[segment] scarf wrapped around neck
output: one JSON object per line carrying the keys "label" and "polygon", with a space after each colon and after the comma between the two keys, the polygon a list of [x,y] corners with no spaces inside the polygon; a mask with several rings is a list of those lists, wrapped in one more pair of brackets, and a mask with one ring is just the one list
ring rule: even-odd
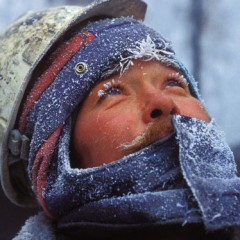
{"label": "scarf wrapped around neck", "polygon": [[75,227],[84,228],[91,226],[98,226],[114,228],[119,227],[138,227],[151,224],[156,225],[198,223],[203,223],[208,230],[216,230],[240,224],[240,208],[239,204],[240,182],[236,175],[236,165],[231,151],[225,141],[222,133],[213,121],[206,123],[199,120],[178,115],[173,117],[173,122],[175,133],[147,147],[116,162],[95,168],[87,169],[71,169],[68,158],[69,131],[66,126],[61,137],[55,158],[51,165],[50,175],[45,191],[45,200],[52,212],[58,219],[59,228]]}

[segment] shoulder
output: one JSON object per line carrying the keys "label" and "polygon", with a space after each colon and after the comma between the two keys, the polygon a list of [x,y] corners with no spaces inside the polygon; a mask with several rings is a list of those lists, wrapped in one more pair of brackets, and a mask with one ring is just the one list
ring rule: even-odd
{"label": "shoulder", "polygon": [[55,234],[54,225],[50,219],[42,212],[38,214],[29,218],[21,229],[17,235],[13,240],[23,240],[21,239],[28,240],[33,240],[31,239],[40,240],[46,240],[46,239],[50,240],[54,240],[56,239]]}

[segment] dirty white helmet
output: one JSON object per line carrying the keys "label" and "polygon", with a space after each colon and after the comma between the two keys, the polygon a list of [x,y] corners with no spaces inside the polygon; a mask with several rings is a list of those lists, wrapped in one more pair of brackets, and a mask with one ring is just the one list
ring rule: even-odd
{"label": "dirty white helmet", "polygon": [[34,70],[56,41],[60,39],[66,32],[90,18],[95,17],[112,17],[131,16],[141,21],[144,17],[146,9],[146,4],[139,0],[100,0],[84,7],[78,6],[69,6],[53,8],[41,11],[33,12],[29,12],[17,19],[0,37],[0,162],[1,180],[2,186],[7,197],[14,203],[20,206],[33,206],[37,203],[28,181],[25,165],[27,165],[28,153],[27,153],[30,140],[15,129],[15,122],[18,115],[20,106],[26,90],[31,82],[30,80]]}

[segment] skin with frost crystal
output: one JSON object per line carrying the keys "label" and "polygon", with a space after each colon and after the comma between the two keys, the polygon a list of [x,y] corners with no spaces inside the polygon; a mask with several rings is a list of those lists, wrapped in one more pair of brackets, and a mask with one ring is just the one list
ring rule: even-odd
{"label": "skin with frost crystal", "polygon": [[120,76],[118,75],[109,78],[104,81],[99,83],[92,89],[91,93],[84,102],[78,114],[74,130],[73,139],[76,157],[82,156],[78,160],[78,166],[85,168],[98,166],[115,161],[129,154],[137,151],[164,137],[173,131],[171,121],[172,114],[179,114],[196,118],[208,122],[209,118],[207,113],[200,101],[191,95],[187,82],[181,73],[156,61],[143,61],[137,60],[129,69]]}

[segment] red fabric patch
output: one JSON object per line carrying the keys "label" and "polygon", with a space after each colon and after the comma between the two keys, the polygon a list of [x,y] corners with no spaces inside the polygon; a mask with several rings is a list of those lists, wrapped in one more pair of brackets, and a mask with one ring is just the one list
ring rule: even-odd
{"label": "red fabric patch", "polygon": [[53,218],[52,214],[49,211],[44,200],[44,195],[43,197],[44,190],[46,186],[48,174],[52,156],[53,156],[55,148],[63,127],[63,124],[57,128],[49,137],[44,143],[38,151],[35,158],[32,170],[32,174],[33,184],[34,188],[40,204],[42,207],[44,211],[49,217]]}
{"label": "red fabric patch", "polygon": [[83,47],[88,43],[92,41],[95,37],[92,33],[87,32],[85,33],[81,33],[80,35],[76,35],[69,40],[70,41],[65,42],[50,56],[51,64],[47,70],[41,75],[30,92],[24,105],[23,111],[20,118],[19,123],[19,131],[24,134],[27,121],[27,118],[36,101],[40,98],[44,91],[49,87],[61,70],[74,55]]}

